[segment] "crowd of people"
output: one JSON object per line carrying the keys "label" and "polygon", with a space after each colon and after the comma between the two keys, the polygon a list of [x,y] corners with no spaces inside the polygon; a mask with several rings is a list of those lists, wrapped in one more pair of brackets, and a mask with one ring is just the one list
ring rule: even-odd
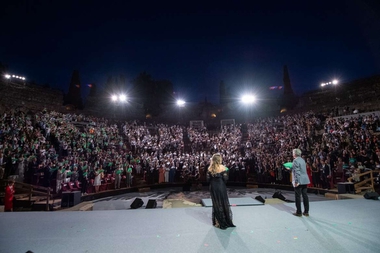
{"label": "crowd of people", "polygon": [[259,119],[254,120],[244,126],[240,124],[223,126],[218,132],[210,133],[205,126],[200,129],[176,125],[171,126],[164,124],[148,125],[135,121],[114,122],[107,119],[44,110],[37,113],[25,113],[21,111],[14,111],[0,114],[0,178],[6,179],[11,178],[17,181],[48,187],[59,193],[66,190],[79,189],[85,194],[113,188],[130,187],[141,182],[146,184],[181,182],[191,183],[199,181],[206,181],[207,170],[213,153],[223,154],[225,166],[229,169],[229,182],[246,182],[249,177],[253,177],[258,183],[291,184],[291,174],[283,167],[283,163],[292,161],[292,148],[298,148],[304,151],[302,155],[306,162],[311,186],[328,189],[332,186],[334,178],[338,175],[343,179],[368,169],[380,169],[380,143],[375,131],[379,123],[379,115],[373,114],[363,117],[359,115],[349,118],[334,118],[316,114],[312,112]]}
{"label": "crowd of people", "polygon": [[379,117],[375,113],[363,117],[359,115],[355,115],[355,117],[337,118],[328,117],[308,112],[308,113],[259,120],[249,125],[250,145],[254,146],[254,154],[258,160],[257,169],[262,181],[274,183],[288,179],[288,175],[284,171],[281,165],[285,161],[291,161],[291,156],[290,151],[294,146],[304,151],[303,157],[307,163],[307,168],[311,183],[308,185],[327,189],[331,187],[334,182],[334,178],[338,176],[344,180],[348,177],[357,175],[367,169],[376,169],[380,168],[379,162],[380,158],[379,147],[380,143],[375,132],[379,123]]}

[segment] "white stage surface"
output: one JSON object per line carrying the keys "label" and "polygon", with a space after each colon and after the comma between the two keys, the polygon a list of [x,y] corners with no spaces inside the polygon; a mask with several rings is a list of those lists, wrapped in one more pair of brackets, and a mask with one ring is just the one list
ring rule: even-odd
{"label": "white stage surface", "polygon": [[[250,197],[246,197],[244,198],[229,198],[230,207],[231,206],[247,206],[260,205],[264,205],[264,203]],[[201,202],[203,206],[208,207],[212,207],[212,200],[209,198],[205,199],[202,199]]]}
{"label": "white stage surface", "polygon": [[0,252],[25,252],[29,250],[36,253],[99,252],[163,252],[167,253],[222,252],[319,252],[358,252],[362,253],[371,252],[379,252],[380,246],[380,201],[363,199],[357,199],[330,201],[319,201],[310,203],[310,217],[295,217],[291,213],[295,211],[294,203],[284,203],[268,205],[240,206],[231,207],[234,217],[233,222],[238,227],[225,230],[214,228],[211,224],[211,208],[203,207],[198,207],[163,209],[151,209],[92,211],[72,211],[0,213]]}

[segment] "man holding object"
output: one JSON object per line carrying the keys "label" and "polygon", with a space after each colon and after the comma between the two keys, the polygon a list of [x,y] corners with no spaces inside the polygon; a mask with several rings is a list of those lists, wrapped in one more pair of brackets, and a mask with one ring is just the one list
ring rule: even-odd
{"label": "man holding object", "polygon": [[[309,201],[307,193],[307,186],[310,182],[306,169],[306,165],[305,161],[301,156],[302,153],[300,149],[293,149],[293,158],[294,158],[293,162],[292,167],[285,167],[292,171],[292,183],[295,191],[295,195],[296,213],[293,213],[294,216],[302,217],[302,213],[304,216],[309,216]],[[302,194],[304,209],[303,214],[301,210],[301,196]]]}

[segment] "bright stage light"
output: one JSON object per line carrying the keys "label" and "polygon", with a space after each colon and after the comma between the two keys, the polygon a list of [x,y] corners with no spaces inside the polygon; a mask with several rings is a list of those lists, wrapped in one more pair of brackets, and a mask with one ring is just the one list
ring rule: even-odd
{"label": "bright stage light", "polygon": [[119,99],[121,102],[125,102],[126,100],[126,95],[122,94],[120,96],[119,94]]}
{"label": "bright stage light", "polygon": [[337,85],[339,82],[339,81],[335,79],[329,82],[323,83],[321,83],[321,87],[322,87],[333,84],[333,85]]}
{"label": "bright stage light", "polygon": [[252,95],[244,95],[241,100],[243,103],[248,104],[254,103],[256,99],[256,97]]}
{"label": "bright stage light", "polygon": [[119,98],[115,95],[112,95],[111,99],[113,100],[111,101],[117,101],[118,99]]}
{"label": "bright stage light", "polygon": [[181,99],[179,99],[177,100],[177,104],[179,107],[183,107],[185,105],[185,101]]}
{"label": "bright stage light", "polygon": [[5,74],[5,78],[8,79],[12,78],[11,77],[11,75],[7,74]]}

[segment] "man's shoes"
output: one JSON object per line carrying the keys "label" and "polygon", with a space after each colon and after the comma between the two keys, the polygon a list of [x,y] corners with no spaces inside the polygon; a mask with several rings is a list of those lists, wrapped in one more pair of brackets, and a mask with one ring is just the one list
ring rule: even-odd
{"label": "man's shoes", "polygon": [[302,217],[302,214],[300,213],[293,213],[293,215],[298,217]]}
{"label": "man's shoes", "polygon": [[307,217],[309,216],[309,213],[304,212],[303,215]]}

